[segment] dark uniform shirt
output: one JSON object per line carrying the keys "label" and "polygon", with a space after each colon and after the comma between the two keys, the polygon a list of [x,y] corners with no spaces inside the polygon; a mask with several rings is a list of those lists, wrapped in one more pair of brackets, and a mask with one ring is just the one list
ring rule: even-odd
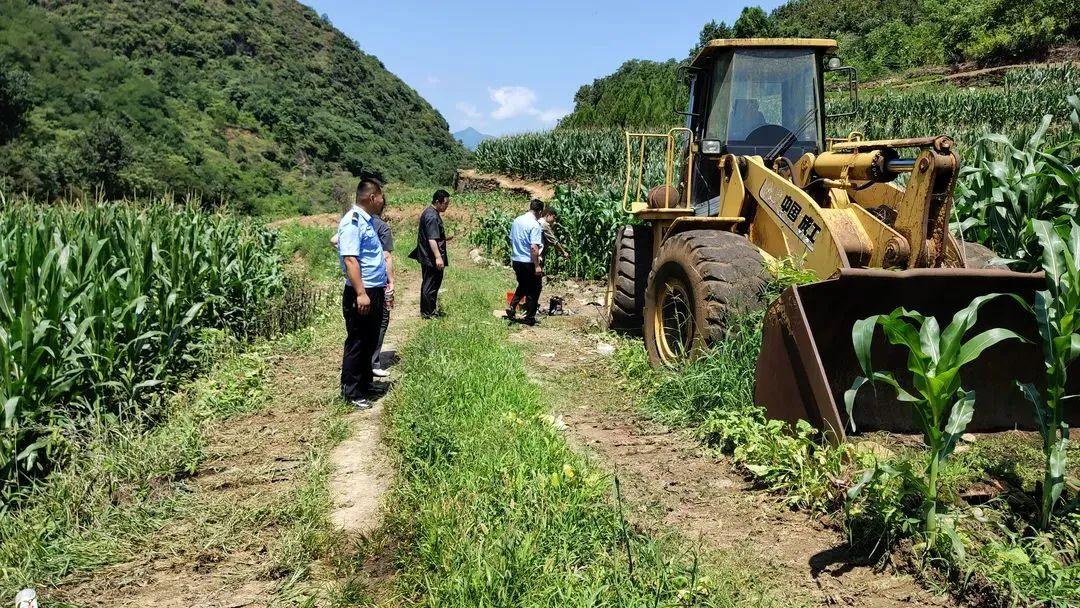
{"label": "dark uniform shirt", "polygon": [[377,234],[382,246],[383,250],[388,253],[393,251],[394,247],[394,243],[392,233],[388,224],[377,215],[371,216],[371,223]]}
{"label": "dark uniform shirt", "polygon": [[435,240],[445,265],[449,264],[447,255],[444,225],[441,217],[434,207],[428,206],[420,216],[418,232],[417,246],[412,257],[425,266],[436,266],[435,260],[428,241]]}

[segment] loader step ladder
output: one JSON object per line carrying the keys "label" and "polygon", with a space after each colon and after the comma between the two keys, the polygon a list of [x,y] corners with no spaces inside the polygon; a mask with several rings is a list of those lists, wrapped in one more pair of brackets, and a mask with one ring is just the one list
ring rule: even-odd
{"label": "loader step ladder", "polygon": [[[664,186],[665,186],[663,209],[676,209],[684,213],[680,200],[670,200],[672,192],[678,192],[673,181],[675,177],[676,144],[680,134],[685,134],[687,141],[687,155],[685,159],[687,169],[687,193],[679,198],[688,201],[692,200],[691,195],[693,163],[695,148],[693,133],[690,129],[682,127],[672,128],[667,134],[625,132],[626,158],[626,173],[622,206],[626,213],[636,214],[650,209],[648,198],[648,189],[644,187],[647,158],[648,140],[665,140]],[[646,200],[641,200],[643,192]]]}

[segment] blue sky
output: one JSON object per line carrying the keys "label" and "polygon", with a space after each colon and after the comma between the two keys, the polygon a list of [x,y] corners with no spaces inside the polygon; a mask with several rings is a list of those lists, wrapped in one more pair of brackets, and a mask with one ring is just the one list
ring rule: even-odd
{"label": "blue sky", "polygon": [[408,0],[303,0],[358,43],[361,49],[378,57],[387,67],[427,99],[445,116],[454,132],[468,126],[493,135],[549,128],[573,107],[573,95],[581,85],[612,72],[630,58],[664,60],[675,57],[682,59],[695,42],[703,24],[711,19],[733,22],[746,4],[757,5],[769,11],[782,1],[738,2],[686,0],[667,3],[632,0],[467,1],[447,2]]}

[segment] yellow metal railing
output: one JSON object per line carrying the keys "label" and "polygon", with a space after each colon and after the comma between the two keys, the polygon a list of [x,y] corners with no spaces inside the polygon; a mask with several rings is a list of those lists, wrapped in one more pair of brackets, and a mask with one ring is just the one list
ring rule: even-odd
{"label": "yellow metal railing", "polygon": [[[637,177],[634,189],[634,199],[639,196],[643,187],[647,143],[648,139],[666,139],[665,174],[665,193],[664,208],[672,208],[670,200],[676,154],[676,134],[685,133],[687,137],[687,172],[685,200],[691,201],[693,158],[695,150],[692,130],[682,127],[671,129],[667,134],[625,132],[626,152],[626,174],[622,206],[625,212],[634,214],[635,210],[649,207],[647,201],[630,201],[633,176],[636,168]],[[633,157],[635,142],[638,146],[636,164]]]}

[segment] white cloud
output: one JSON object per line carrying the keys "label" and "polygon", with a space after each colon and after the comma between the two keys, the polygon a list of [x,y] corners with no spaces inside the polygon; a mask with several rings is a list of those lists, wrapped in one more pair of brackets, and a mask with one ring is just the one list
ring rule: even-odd
{"label": "white cloud", "polygon": [[431,86],[438,86],[442,82],[440,78],[432,75],[427,75],[426,80],[427,84]]}
{"label": "white cloud", "polygon": [[495,89],[489,89],[490,99],[499,105],[490,115],[497,120],[503,120],[535,112],[536,94],[530,88],[518,86],[506,86]]}
{"label": "white cloud", "polygon": [[499,106],[491,113],[491,117],[497,120],[503,120],[521,116],[532,116],[544,123],[553,123],[568,113],[566,110],[556,108],[543,110],[536,107],[537,99],[536,93],[531,88],[520,86],[505,86],[488,90],[491,99]]}
{"label": "white cloud", "polygon": [[473,120],[481,118],[482,114],[475,105],[465,102],[458,102],[456,105],[456,109],[466,117]]}

